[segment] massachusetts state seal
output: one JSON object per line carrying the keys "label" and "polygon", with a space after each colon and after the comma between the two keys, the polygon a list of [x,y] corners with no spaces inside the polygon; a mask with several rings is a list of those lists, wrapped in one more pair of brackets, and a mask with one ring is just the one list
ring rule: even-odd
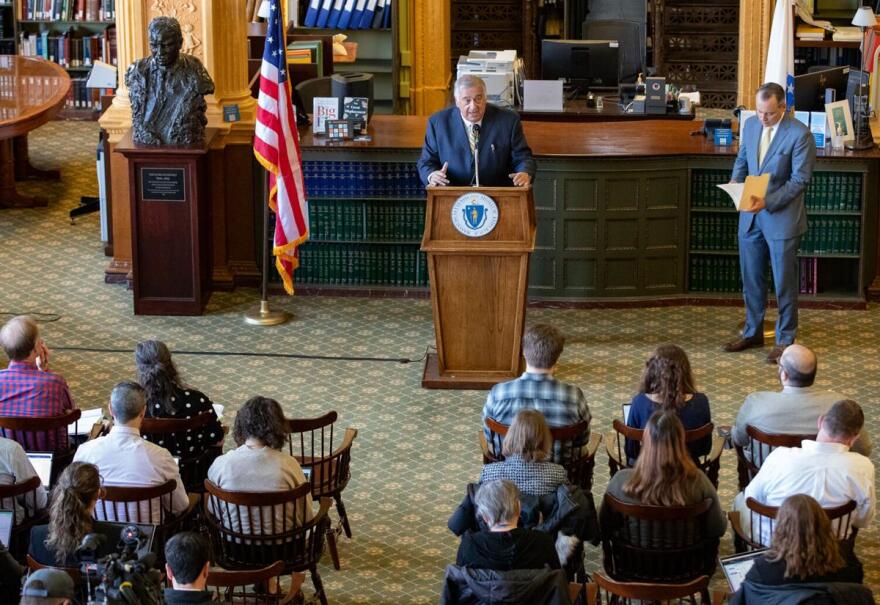
{"label": "massachusetts state seal", "polygon": [[461,234],[470,237],[481,237],[493,231],[498,221],[498,207],[494,200],[485,194],[474,192],[464,194],[457,199],[453,205],[451,215],[452,223]]}

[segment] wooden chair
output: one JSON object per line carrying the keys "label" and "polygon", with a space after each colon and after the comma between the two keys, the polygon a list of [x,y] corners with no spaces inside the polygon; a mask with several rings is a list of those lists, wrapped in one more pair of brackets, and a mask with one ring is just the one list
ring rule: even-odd
{"label": "wooden chair", "polygon": [[594,583],[585,585],[586,601],[589,605],[601,603],[603,592],[607,603],[620,603],[641,602],[654,604],[675,602],[696,603],[695,596],[700,595],[702,603],[706,605],[721,605],[724,601],[724,594],[720,592],[713,593],[710,600],[709,587],[709,577],[704,575],[685,583],[673,584],[626,582],[618,582],[598,572],[593,575]]}
{"label": "wooden chair", "polygon": [[203,511],[211,540],[215,563],[229,570],[254,570],[281,560],[284,573],[309,571],[318,597],[322,605],[327,605],[327,599],[317,567],[323,551],[323,540],[329,525],[328,511],[333,501],[329,498],[321,498],[319,511],[306,521],[310,506],[310,485],[304,484],[290,490],[270,492],[248,492],[226,491],[206,479]]}
{"label": "wooden chair", "polygon": [[77,568],[69,567],[61,567],[44,565],[36,561],[28,554],[26,557],[26,565],[29,571],[35,571],[50,567],[56,569],[60,569],[66,572],[70,576],[74,583],[74,586],[79,587],[83,585],[83,579],[81,571]]}
{"label": "wooden chair", "polygon": [[[621,419],[614,419],[612,425],[614,430],[606,436],[606,449],[608,456],[610,476],[614,476],[617,471],[624,468],[630,468],[625,450],[626,439],[642,442],[644,430],[627,426]],[[718,480],[720,469],[720,461],[725,441],[723,437],[714,433],[714,423],[708,423],[699,428],[685,431],[685,440],[687,444],[700,440],[712,435],[712,446],[709,453],[695,461],[697,465],[708,477],[716,489],[718,488]]]}
{"label": "wooden chair", "polygon": [[20,560],[28,550],[31,527],[38,525],[48,523],[49,516],[47,508],[39,509],[37,505],[37,491],[41,485],[39,477],[35,476],[25,481],[8,485],[0,485],[0,509],[13,510],[13,525],[9,545],[6,545],[11,554]]}
{"label": "wooden chair", "polygon": [[337,419],[337,413],[333,410],[321,417],[309,419],[288,419],[288,445],[289,453],[296,458],[302,467],[311,469],[312,496],[316,499],[327,497],[334,498],[339,519],[336,525],[328,528],[327,541],[335,570],[341,569],[336,538],[343,533],[350,539],[352,534],[346,510],[341,495],[350,478],[350,464],[352,444],[358,433],[357,429],[351,428],[346,429],[340,445],[334,450],[334,424]]}
{"label": "wooden chair", "polygon": [[612,577],[619,581],[672,583],[689,582],[703,575],[711,576],[715,569],[719,540],[707,535],[706,528],[708,513],[712,505],[711,498],[698,504],[680,507],[671,507],[631,504],[625,503],[606,493],[604,497],[604,505],[614,517],[612,532],[602,532],[604,570]]}
{"label": "wooden chair", "polygon": [[[141,434],[157,445],[164,437],[170,436],[184,442],[187,432],[196,431],[204,427],[214,420],[215,416],[210,412],[204,412],[187,419],[165,418],[153,418],[145,417],[141,427]],[[182,480],[187,491],[194,493],[201,493],[204,488],[204,481],[207,477],[207,472],[214,459],[220,455],[222,448],[211,444],[200,446],[194,453],[180,456],[179,464]]]}
{"label": "wooden chair", "polygon": [[[767,535],[772,536],[779,507],[765,505],[750,497],[745,502],[749,516],[749,525],[746,529],[742,523],[741,516],[737,510],[728,511],[728,518],[734,534],[734,544],[737,552],[761,549],[768,547],[770,543],[764,544],[761,529],[762,525],[768,529]],[[855,540],[859,529],[852,526],[852,514],[856,508],[856,503],[853,499],[845,504],[831,508],[823,508],[831,523],[836,538],[840,541],[849,543],[849,547],[854,547]]]}
{"label": "wooden chair", "polygon": [[745,446],[735,445],[737,460],[737,467],[739,491],[743,491],[757,473],[767,456],[777,447],[800,447],[803,440],[812,440],[816,439],[816,434],[776,434],[764,432],[748,424],[745,429],[748,436],[748,442]]}
{"label": "wooden chair", "polygon": [[119,523],[152,524],[157,526],[153,540],[153,549],[160,560],[164,561],[164,542],[176,533],[187,529],[194,524],[198,495],[191,495],[187,509],[176,515],[171,514],[171,499],[177,485],[176,481],[172,479],[162,484],[142,487],[103,486],[104,496],[98,501],[93,515],[95,519]]}
{"label": "wooden chair", "polygon": [[274,580],[280,589],[280,577],[284,572],[284,562],[277,561],[271,565],[257,570],[227,570],[219,568],[210,568],[207,579],[207,589],[215,594],[215,602],[233,605],[286,605],[292,602],[300,590],[301,582],[292,581],[286,593],[270,593],[265,588]]}
{"label": "wooden chair", "polygon": [[[601,442],[601,435],[593,433],[585,445],[575,445],[589,431],[590,421],[583,421],[567,426],[549,428],[553,439],[552,461],[564,467],[568,474],[569,482],[580,487],[587,493],[591,493],[595,463],[595,456]],[[479,437],[482,451],[484,464],[503,461],[502,445],[510,426],[499,423],[492,418],[486,418],[486,425],[490,433],[490,439],[486,439],[484,431],[480,431]]]}
{"label": "wooden chair", "polygon": [[[73,459],[76,449],[75,440],[68,438],[68,426],[73,425],[76,431],[82,413],[80,409],[72,409],[61,415],[48,417],[0,416],[0,436],[11,439],[19,443],[25,451],[54,451],[50,482],[53,486],[57,478],[70,463]],[[54,443],[54,448],[49,446]]]}

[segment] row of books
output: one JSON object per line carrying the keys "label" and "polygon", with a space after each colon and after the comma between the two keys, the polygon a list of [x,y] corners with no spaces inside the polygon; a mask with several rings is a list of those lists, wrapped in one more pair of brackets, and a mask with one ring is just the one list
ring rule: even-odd
{"label": "row of books", "polygon": [[[861,208],[862,186],[862,173],[828,172],[815,172],[805,192],[805,204],[808,211],[836,211],[859,212]],[[694,170],[692,177],[692,198],[691,206],[695,208],[713,208],[732,209],[730,198],[715,185],[730,182],[730,170]]]}
{"label": "row of books", "polygon": [[690,245],[693,250],[736,250],[738,245],[737,240],[739,214],[693,213],[691,217]]}
{"label": "row of books", "polygon": [[66,21],[86,21],[91,22],[115,20],[116,0],[20,0],[20,19],[27,20]]}
{"label": "row of books", "polygon": [[305,27],[311,27],[337,29],[387,29],[391,27],[392,15],[392,0],[309,0],[303,23]]}
{"label": "row of books", "polygon": [[304,161],[303,166],[307,192],[310,199],[317,198],[353,198],[374,197],[425,198],[425,191],[414,162]]}
{"label": "row of books", "polygon": [[[840,218],[821,216],[811,218],[808,222],[808,229],[802,239],[799,252],[803,254],[860,254],[860,219],[856,217],[848,217]],[[737,235],[738,214],[693,214],[691,220],[691,230],[690,245],[692,250],[719,251],[735,252],[738,248]]]}
{"label": "row of books", "polygon": [[[733,293],[742,291],[742,282],[739,261],[738,257],[714,257],[693,255],[690,261],[690,292]],[[799,272],[800,276],[799,289],[800,294],[816,295],[819,291],[818,284],[818,258],[799,258]],[[770,292],[775,290],[772,272],[767,271],[766,280]]]}
{"label": "row of books", "polygon": [[301,284],[399,286],[424,287],[428,285],[428,276],[426,255],[413,246],[393,245],[367,245],[333,244],[308,242],[299,249],[300,266],[295,272],[295,281]]}
{"label": "row of books", "polygon": [[418,241],[423,235],[425,205],[421,202],[395,202],[391,201],[363,202],[355,202],[348,200],[310,200],[309,205],[310,231],[312,240],[373,241]]}
{"label": "row of books", "polygon": [[79,77],[77,78],[71,78],[71,85],[64,108],[77,110],[86,109],[97,111],[101,109],[101,95],[112,94],[112,90],[108,89],[88,88],[86,85],[88,77]]}
{"label": "row of books", "polygon": [[290,43],[287,48],[287,60],[288,64],[314,64],[316,68],[316,77],[323,77],[323,44],[321,40],[308,40],[304,41],[295,41]]}
{"label": "row of books", "polygon": [[114,65],[117,61],[116,36],[115,27],[110,27],[101,33],[88,36],[76,37],[71,29],[60,36],[50,36],[48,30],[38,34],[21,31],[20,36],[19,51],[22,56],[38,56],[68,68],[72,67],[91,66],[96,59]]}

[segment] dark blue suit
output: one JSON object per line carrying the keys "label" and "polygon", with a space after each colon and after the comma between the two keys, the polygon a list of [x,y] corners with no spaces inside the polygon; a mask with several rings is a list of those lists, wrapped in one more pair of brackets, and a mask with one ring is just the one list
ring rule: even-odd
{"label": "dark blue suit", "polygon": [[[480,186],[514,186],[508,174],[525,171],[533,180],[535,173],[535,163],[523,132],[519,116],[514,112],[488,104],[482,120],[478,147]],[[422,182],[427,185],[430,173],[442,168],[444,162],[448,162],[447,177],[451,185],[465,186],[474,184],[474,162],[465,125],[458,107],[453,106],[433,114],[429,119],[421,156],[417,164]]]}
{"label": "dark blue suit", "polygon": [[778,124],[778,128],[760,166],[758,164],[758,155],[763,126],[757,117],[748,119],[743,126],[739,150],[733,170],[732,181],[743,182],[748,175],[770,174],[764,209],[758,212],[741,212],[739,217],[738,240],[746,309],[746,324],[742,335],[744,339],[763,335],[763,322],[767,299],[766,268],[769,258],[774,278],[779,315],[776,326],[776,344],[787,345],[794,342],[798,324],[797,302],[799,289],[799,271],[797,256],[800,239],[807,227],[804,203],[804,191],[811,178],[816,158],[815,142],[808,128],[787,114]]}

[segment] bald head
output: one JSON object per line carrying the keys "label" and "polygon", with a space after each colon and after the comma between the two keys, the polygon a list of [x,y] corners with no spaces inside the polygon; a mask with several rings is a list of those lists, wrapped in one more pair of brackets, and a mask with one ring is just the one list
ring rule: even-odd
{"label": "bald head", "polygon": [[817,369],[817,357],[813,351],[803,345],[793,344],[785,349],[778,362],[781,372],[781,379],[784,385],[796,387],[808,387],[814,383]]}

